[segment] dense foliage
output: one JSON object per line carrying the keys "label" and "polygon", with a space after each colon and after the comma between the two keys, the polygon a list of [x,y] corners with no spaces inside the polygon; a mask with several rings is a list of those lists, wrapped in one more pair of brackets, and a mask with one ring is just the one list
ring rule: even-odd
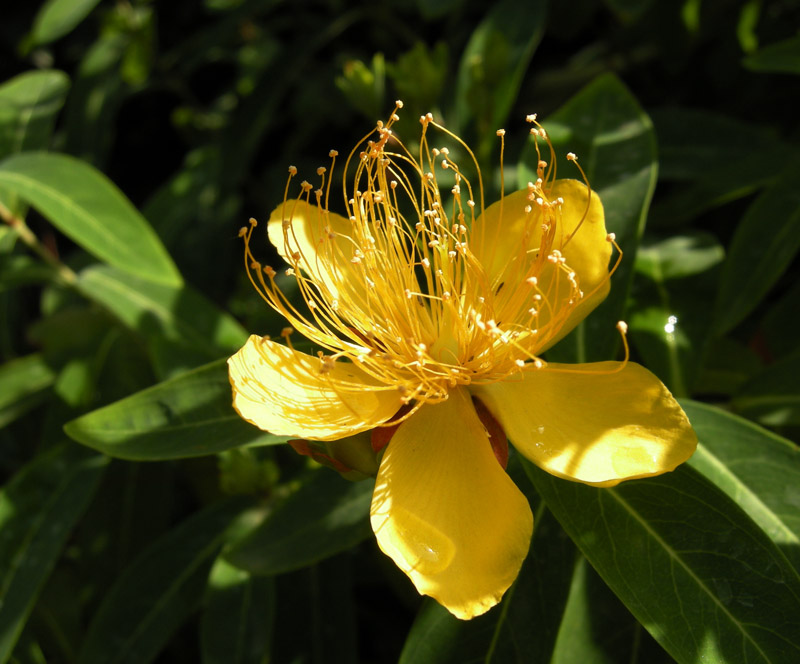
{"label": "dense foliage", "polygon": [[[800,431],[800,288],[796,258],[800,243],[799,139],[796,104],[800,94],[800,6],[796,0],[578,0],[574,2],[443,0],[369,2],[256,0],[130,1],[52,0],[4,8],[0,31],[0,523],[0,664],[347,662],[800,662],[800,454],[794,441]],[[420,113],[430,111],[474,148],[491,202],[500,194],[498,128],[506,128],[505,189],[523,187],[537,167],[524,116],[536,111],[560,153],[577,152],[625,255],[606,303],[547,357],[559,361],[613,360],[620,352],[616,321],[627,320],[633,356],[658,375],[681,401],[701,440],[693,460],[673,473],[604,490],[558,480],[514,456],[508,469],[530,500],[536,520],[531,553],[503,603],[478,619],[463,623],[417,593],[376,546],[368,523],[371,481],[348,482],[242,421],[232,409],[225,360],[252,333],[277,334],[283,326],[247,282],[238,232],[250,216],[264,219],[282,198],[289,163],[311,175],[333,148],[346,153],[400,98],[406,103],[397,131],[413,142]]]}

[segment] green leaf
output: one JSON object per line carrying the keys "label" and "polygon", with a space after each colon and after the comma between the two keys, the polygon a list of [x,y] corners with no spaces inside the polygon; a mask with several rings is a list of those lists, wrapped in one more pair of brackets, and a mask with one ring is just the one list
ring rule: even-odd
{"label": "green leaf", "polygon": [[800,451],[795,444],[736,416],[706,404],[692,401],[681,402],[699,437],[700,445],[689,463],[736,501],[739,505],[783,551],[800,571]]}
{"label": "green leaf", "polygon": [[[657,171],[655,136],[649,119],[632,95],[615,75],[606,74],[592,82],[543,123],[553,143],[557,155],[562,162],[566,153],[571,151],[576,153],[589,181],[602,200],[609,232],[614,232],[625,257],[613,277],[610,295],[579,327],[547,354],[549,360],[579,362],[611,359],[620,343],[616,323],[623,318],[638,247],[655,183]],[[536,179],[537,153],[532,139],[524,151],[518,173],[518,186],[523,189],[527,182]],[[561,177],[582,177],[576,169],[562,165],[558,172]]]}
{"label": "green leaf", "polygon": [[794,354],[765,367],[762,371],[756,374],[735,394],[732,404],[733,409],[743,416],[769,426],[800,425],[800,385],[797,380],[800,373],[800,354]]}
{"label": "green leaf", "polygon": [[674,660],[654,641],[591,567],[581,555],[575,567],[569,595],[550,664],[573,664],[583,662],[594,664],[617,664],[621,662],[645,662],[649,664],[674,664]]}
{"label": "green leaf", "polygon": [[83,294],[104,306],[118,317],[125,325],[147,337],[157,337],[199,349],[210,357],[218,357],[221,352],[237,350],[247,340],[247,333],[235,319],[219,309],[204,297],[186,285],[180,286],[156,283],[128,273],[111,266],[93,266],[81,271],[77,286]]}
{"label": "green leaf", "polygon": [[195,514],[149,547],[130,565],[106,595],[90,626],[78,659],[79,664],[146,664],[154,659],[173,633],[196,608],[203,595],[209,570],[223,542],[227,530],[249,502],[240,498],[216,503]]}
{"label": "green leaf", "polygon": [[71,530],[83,513],[93,494],[107,462],[104,458],[70,443],[64,443],[37,458],[22,469],[0,492],[0,615],[0,664],[7,661],[33,607],[37,596],[60,554]]}
{"label": "green leaf", "polygon": [[483,162],[497,139],[495,131],[505,124],[512,106],[517,98],[523,78],[535,50],[541,39],[545,27],[547,3],[542,1],[531,3],[520,3],[515,0],[502,0],[492,6],[485,17],[473,32],[461,58],[456,83],[456,115],[462,131],[471,122],[475,123],[480,142],[478,147],[479,161]]}
{"label": "green leaf", "polygon": [[[0,86],[0,158],[22,151],[44,149],[48,147],[57,115],[62,108],[71,82],[65,73],[55,70],[44,70],[24,73],[11,79]],[[25,216],[25,207],[16,194],[4,187],[0,187],[0,203],[8,209],[12,216]]]}
{"label": "green leaf", "polygon": [[438,664],[502,664],[550,661],[568,594],[577,551],[549,512],[540,501],[536,511],[531,549],[517,579],[499,605],[483,615],[466,622],[457,619],[435,601],[426,600],[409,633],[400,660],[400,664],[413,664],[417,662],[434,662]]}
{"label": "green leaf", "polygon": [[0,366],[0,427],[4,426],[40,403],[55,380],[55,374],[40,354],[33,354],[10,361]]}
{"label": "green leaf", "polygon": [[30,40],[34,47],[54,41],[72,31],[92,10],[101,0],[47,0],[41,7],[36,16]]}
{"label": "green leaf", "polygon": [[133,460],[159,460],[202,456],[243,445],[284,443],[288,438],[267,434],[242,420],[231,406],[232,399],[225,360],[220,360],[185,373],[68,422],[64,427],[65,432],[75,440],[110,456]]}
{"label": "green leaf", "polygon": [[599,574],[657,641],[680,663],[713,662],[765,662],[790,664],[800,657],[800,578],[781,552],[735,502],[686,465],[656,478],[628,482],[613,488],[597,488],[556,478],[530,464],[525,464],[531,480],[557,518]]}
{"label": "green leaf", "polygon": [[[786,143],[778,138],[772,128],[762,127],[734,119],[718,113],[678,108],[653,110],[652,116],[659,144],[659,179],[681,182],[680,187],[671,187],[653,208],[650,221],[670,227],[687,220],[706,210],[746,196],[778,177],[792,153]],[[741,163],[747,163],[749,168],[741,169]]]}
{"label": "green leaf", "polygon": [[96,257],[121,269],[150,280],[171,285],[182,285],[181,276],[159,239],[147,222],[112,182],[91,166],[70,156],[40,152],[32,152],[12,156],[0,163],[0,183],[24,199],[52,222],[60,230]]}
{"label": "green leaf", "polygon": [[743,59],[742,64],[748,69],[753,71],[779,73],[800,74],[800,36],[796,36],[789,39],[769,45]]}
{"label": "green leaf", "polygon": [[715,332],[720,336],[733,328],[755,308],[783,273],[800,248],[800,190],[797,186],[795,169],[787,168],[784,176],[772,186],[762,192],[748,209],[735,231],[724,267],[715,312]]}
{"label": "green leaf", "polygon": [[678,235],[657,241],[644,243],[639,248],[636,256],[635,267],[636,271],[659,283],[675,279],[685,278],[706,271],[723,261],[725,257],[724,250],[715,237],[709,234],[699,232],[683,235]]}
{"label": "green leaf", "polygon": [[23,73],[7,81],[0,86],[0,157],[19,152],[45,148],[50,140],[56,116],[63,106],[70,84],[68,76],[61,71],[53,70],[43,70]]}
{"label": "green leaf", "polygon": [[235,568],[219,557],[210,573],[206,608],[202,616],[200,631],[203,664],[260,664],[267,661],[275,611],[275,600],[273,582],[271,578],[251,576],[248,572]]}
{"label": "green leaf", "polygon": [[252,573],[275,575],[307,566],[345,550],[370,537],[372,531],[367,517],[374,483],[370,481],[349,482],[327,469],[320,469],[313,472],[300,488],[277,507],[256,530],[235,545],[225,557],[229,562]]}
{"label": "green leaf", "polygon": [[761,326],[770,358],[779,358],[800,350],[800,337],[796,333],[797,312],[800,311],[800,281],[798,281],[776,302],[772,305],[764,317]]}

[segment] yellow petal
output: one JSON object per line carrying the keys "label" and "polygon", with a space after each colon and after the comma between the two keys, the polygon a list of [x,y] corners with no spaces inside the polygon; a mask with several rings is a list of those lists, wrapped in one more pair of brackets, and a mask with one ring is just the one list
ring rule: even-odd
{"label": "yellow petal", "polygon": [[[515,302],[514,311],[525,320],[530,305],[540,310],[537,324],[542,342],[536,353],[541,353],[566,335],[606,297],[609,291],[609,264],[612,248],[608,240],[602,203],[596,192],[591,192],[580,180],[555,180],[547,192],[550,200],[563,199],[557,229],[551,249],[561,252],[569,269],[575,272],[576,280],[584,296],[574,307],[568,301],[574,299],[565,272],[546,261],[538,272],[538,288],[536,292],[545,296],[546,304],[531,302],[524,307]],[[538,205],[532,205],[532,211],[527,215],[524,208],[531,203],[526,189],[505,197],[503,201],[494,203],[476,221],[471,237],[471,249],[483,266],[491,283],[497,288],[501,283],[511,299],[525,285],[519,283],[529,272],[529,267],[535,263],[542,243],[542,213]],[[502,310],[496,313],[496,320],[510,320]],[[502,295],[498,301],[502,307]]]}
{"label": "yellow petal", "polygon": [[[290,199],[277,207],[270,216],[268,224],[268,237],[283,258],[292,266],[297,266],[319,285],[328,290],[322,293],[329,299],[343,297],[353,288],[362,289],[363,276],[355,272],[351,262],[353,246],[349,238],[351,223],[342,216],[301,200]],[[291,222],[284,226],[284,220]]]}
{"label": "yellow petal", "polygon": [[321,360],[253,334],[239,351],[228,360],[230,380],[233,388],[233,406],[244,419],[262,429],[277,435],[288,435],[314,440],[333,440],[372,428],[391,417],[403,405],[395,389],[386,389],[353,364],[342,362],[335,363],[329,372],[321,373]]}
{"label": "yellow petal", "polygon": [[545,470],[557,476],[599,486],[612,486],[623,480],[653,476],[672,470],[690,457],[696,448],[697,438],[685,414],[671,394],[658,378],[638,364],[628,363],[620,372],[608,373],[620,367],[619,363],[604,362],[595,364],[569,365],[550,364],[543,370],[525,373],[523,379],[513,379],[472,389],[500,422],[514,446],[529,459]]}
{"label": "yellow petal", "polygon": [[435,405],[426,405],[401,425],[387,447],[380,466],[371,509],[371,523],[381,549],[409,576],[419,592],[433,597],[457,617],[467,619],[482,614],[497,603],[516,577],[529,548],[533,519],[528,503],[496,460],[487,435],[465,389],[451,390],[449,400]]}

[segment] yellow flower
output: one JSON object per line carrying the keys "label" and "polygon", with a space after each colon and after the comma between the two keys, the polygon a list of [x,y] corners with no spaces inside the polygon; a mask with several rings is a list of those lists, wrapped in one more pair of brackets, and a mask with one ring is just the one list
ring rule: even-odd
{"label": "yellow flower", "polygon": [[[276,271],[257,262],[250,249],[256,222],[242,230],[250,278],[267,303],[287,318],[286,345],[254,335],[229,362],[234,407],[244,419],[271,433],[315,441],[334,441],[379,427],[397,427],[381,456],[371,509],[371,523],[380,547],[409,576],[420,593],[432,596],[459,618],[469,619],[493,607],[516,578],[529,546],[534,521],[527,501],[507,475],[496,433],[501,428],[523,456],[555,476],[601,487],[671,471],[693,453],[697,439],[683,411],[663,384],[642,366],[626,361],[572,365],[548,363],[540,355],[575,327],[608,294],[613,235],[607,234],[601,202],[583,181],[555,178],[555,159],[539,160],[537,181],[484,209],[482,182],[475,190],[448,149],[432,147],[428,134],[433,126],[472,157],[468,147],[427,115],[422,117],[420,147],[416,157],[393,134],[396,112],[352,151],[343,168],[344,217],[328,210],[332,180],[325,168],[318,169],[319,187],[303,182],[298,197],[288,196],[297,169],[291,167],[284,202],[270,215],[267,236],[290,267],[284,272],[295,279],[303,305],[296,306],[279,287]],[[293,329],[322,349],[314,356],[297,351],[288,341]],[[534,116],[532,133],[550,143]],[[443,196],[438,183],[447,176],[450,195]]]}

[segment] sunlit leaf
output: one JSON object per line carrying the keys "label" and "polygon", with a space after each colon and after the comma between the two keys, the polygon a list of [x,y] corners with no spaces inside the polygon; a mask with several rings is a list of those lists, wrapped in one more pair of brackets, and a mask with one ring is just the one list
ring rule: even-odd
{"label": "sunlit leaf", "polygon": [[96,488],[107,461],[104,457],[94,454],[71,443],[64,443],[37,458],[18,472],[0,492],[0,617],[0,662],[6,662],[32,609],[37,596],[61,552],[70,532],[83,513]]}
{"label": "sunlit leaf", "polygon": [[267,434],[242,420],[231,406],[232,398],[225,360],[220,360],[185,373],[69,422],[64,427],[65,432],[75,440],[111,456],[134,460],[157,460],[201,456],[248,444],[273,444],[284,442],[286,438]]}
{"label": "sunlit leaf", "polygon": [[795,170],[789,168],[781,179],[763,192],[750,206],[736,229],[724,266],[715,312],[715,332],[720,335],[733,328],[758,305],[761,300],[781,276],[800,248],[800,190],[797,186]]}
{"label": "sunlit leaf", "polygon": [[792,662],[800,657],[800,577],[782,553],[737,504],[691,468],[685,466],[659,477],[629,482],[613,488],[596,488],[556,478],[526,463],[531,480],[557,518],[599,574],[654,638],[681,664],[702,661]]}
{"label": "sunlit leaf", "polygon": [[205,590],[208,572],[223,542],[226,531],[249,502],[244,499],[233,499],[214,504],[189,518],[150,546],[129,566],[106,595],[90,626],[78,659],[79,664],[146,664],[154,659],[171,635],[197,606]]}
{"label": "sunlit leaf", "polygon": [[689,463],[729,495],[771,538],[800,571],[800,449],[793,443],[734,415],[708,405],[684,400],[682,404],[699,436],[700,446]]}
{"label": "sunlit leaf", "polygon": [[60,230],[93,255],[123,270],[160,283],[180,285],[182,281],[180,274],[155,233],[146,221],[116,186],[101,173],[89,165],[66,155],[40,152],[32,152],[11,156],[0,163],[0,183],[24,199],[50,220]]}
{"label": "sunlit leaf", "polygon": [[[615,324],[623,318],[638,245],[655,183],[657,170],[655,138],[650,120],[624,85],[611,73],[597,79],[581,91],[554,114],[542,121],[554,145],[557,158],[562,162],[558,172],[559,177],[581,178],[580,172],[570,166],[564,158],[568,151],[576,153],[592,187],[600,195],[605,211],[607,229],[615,234],[625,257],[613,277],[610,295],[578,328],[548,353],[548,359],[559,361],[591,361],[611,359],[620,342]],[[532,139],[523,154],[518,173],[518,185],[521,189],[529,181],[536,179],[537,156]]]}
{"label": "sunlit leaf", "polygon": [[278,574],[304,567],[347,549],[370,537],[372,533],[368,518],[374,481],[349,482],[328,469],[320,469],[312,474],[299,489],[276,508],[257,529],[236,545],[226,556],[228,561],[241,568],[257,574]]}

